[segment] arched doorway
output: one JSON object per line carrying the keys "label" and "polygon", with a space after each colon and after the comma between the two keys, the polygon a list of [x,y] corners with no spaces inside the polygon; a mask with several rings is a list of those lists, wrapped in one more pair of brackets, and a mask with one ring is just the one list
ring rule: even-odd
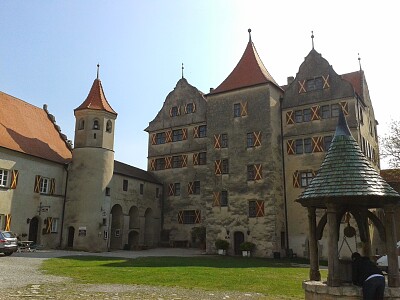
{"label": "arched doorway", "polygon": [[73,248],[74,236],[75,232],[75,228],[71,226],[69,227],[68,228],[68,234],[67,247],[69,248]]}
{"label": "arched doorway", "polygon": [[145,222],[144,239],[144,243],[145,245],[150,247],[153,246],[153,226],[154,228],[153,219],[153,214],[152,209],[148,208],[145,212]]}
{"label": "arched doorway", "polygon": [[116,204],[117,205],[114,205],[111,211],[111,226],[110,245],[110,249],[123,249],[122,244],[123,222],[123,215],[122,208],[120,205]]}
{"label": "arched doorway", "polygon": [[29,233],[28,238],[31,242],[32,240],[34,244],[37,244],[38,238],[39,219],[38,217],[37,217],[35,217],[31,219],[29,225]]}
{"label": "arched doorway", "polygon": [[133,250],[138,249],[139,243],[139,233],[137,231],[133,230],[129,232],[128,241],[128,245],[130,250]]}
{"label": "arched doorway", "polygon": [[234,233],[234,251],[235,255],[241,255],[240,244],[244,242],[244,236],[243,232],[237,231],[235,232]]}

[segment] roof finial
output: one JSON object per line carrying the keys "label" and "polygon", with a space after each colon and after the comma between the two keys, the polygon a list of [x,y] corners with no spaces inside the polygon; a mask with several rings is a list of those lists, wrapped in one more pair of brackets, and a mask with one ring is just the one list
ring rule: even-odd
{"label": "roof finial", "polygon": [[182,80],[184,77],[184,65],[182,62],[182,68],[181,66],[182,70]]}
{"label": "roof finial", "polygon": [[358,52],[358,57],[360,72],[362,70],[361,63],[361,59],[359,54]]}
{"label": "roof finial", "polygon": [[99,79],[99,68],[100,66],[98,62],[97,67],[97,79]]}
{"label": "roof finial", "polygon": [[311,40],[312,38],[312,49],[314,49],[314,35],[312,30]]}
{"label": "roof finial", "polygon": [[249,35],[249,42],[251,42],[251,30],[249,27],[248,31]]}

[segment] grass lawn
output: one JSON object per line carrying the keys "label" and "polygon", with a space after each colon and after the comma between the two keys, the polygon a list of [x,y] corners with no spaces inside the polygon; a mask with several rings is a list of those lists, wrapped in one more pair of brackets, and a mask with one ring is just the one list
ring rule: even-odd
{"label": "grass lawn", "polygon": [[[46,273],[70,277],[78,283],[107,284],[138,284],[158,286],[176,286],[184,288],[196,288],[213,291],[234,291],[260,293],[266,295],[271,299],[304,299],[304,292],[302,288],[302,281],[308,279],[309,269],[295,264],[305,262],[300,260],[248,258],[223,256],[181,257],[150,257],[131,259],[84,256],[72,256],[74,257],[55,258],[44,261],[42,268]],[[327,272],[321,269],[322,277],[326,278]]]}

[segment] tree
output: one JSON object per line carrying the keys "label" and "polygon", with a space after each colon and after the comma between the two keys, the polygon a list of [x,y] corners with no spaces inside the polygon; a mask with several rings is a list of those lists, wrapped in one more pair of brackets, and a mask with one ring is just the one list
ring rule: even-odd
{"label": "tree", "polygon": [[385,134],[381,139],[381,156],[384,158],[389,158],[388,162],[391,168],[400,168],[400,120],[391,120],[389,133]]}

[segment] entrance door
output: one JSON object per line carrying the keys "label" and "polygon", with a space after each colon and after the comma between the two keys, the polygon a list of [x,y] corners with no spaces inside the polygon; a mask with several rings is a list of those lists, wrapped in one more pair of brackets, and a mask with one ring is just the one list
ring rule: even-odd
{"label": "entrance door", "polygon": [[74,227],[70,226],[68,229],[68,236],[67,247],[69,248],[73,248],[74,237],[75,231]]}
{"label": "entrance door", "polygon": [[240,244],[244,242],[244,234],[242,232],[238,231],[234,232],[234,247],[235,255],[241,255]]}
{"label": "entrance door", "polygon": [[38,230],[39,223],[39,219],[36,217],[35,217],[31,219],[29,225],[29,232],[28,239],[29,241],[33,241],[34,244],[37,244]]}

